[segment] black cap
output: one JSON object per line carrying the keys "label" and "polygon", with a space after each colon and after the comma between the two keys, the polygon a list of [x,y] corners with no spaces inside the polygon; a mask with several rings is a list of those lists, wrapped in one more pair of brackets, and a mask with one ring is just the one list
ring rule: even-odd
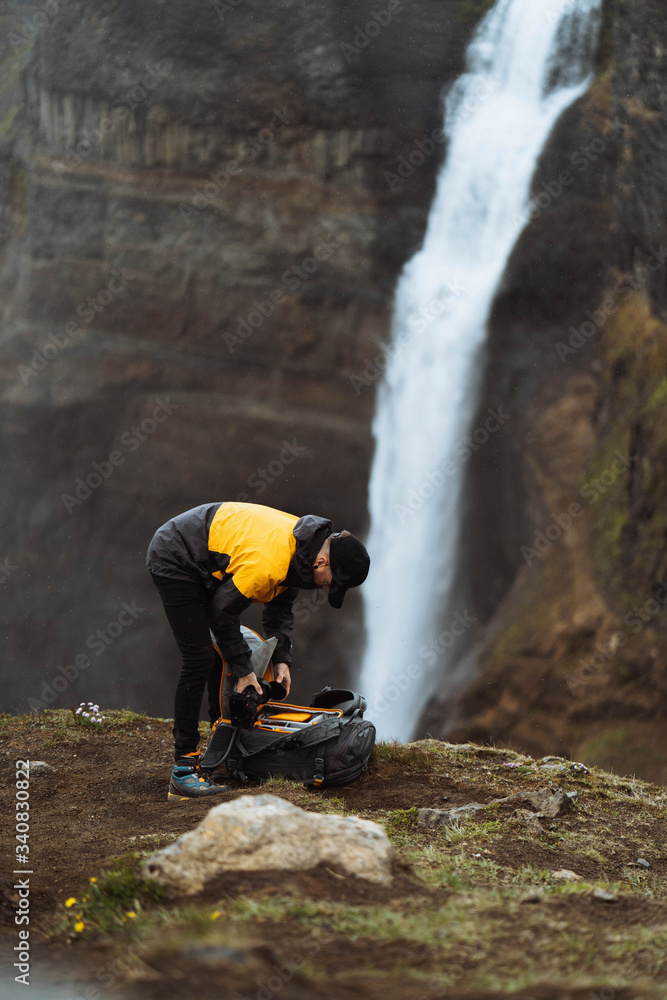
{"label": "black cap", "polygon": [[341,537],[341,533],[336,533],[331,536],[329,559],[332,576],[332,581],[328,593],[328,602],[333,608],[341,608],[346,593],[349,588],[361,585],[365,580],[368,574],[370,565],[370,558],[366,549],[359,539],[352,534]]}

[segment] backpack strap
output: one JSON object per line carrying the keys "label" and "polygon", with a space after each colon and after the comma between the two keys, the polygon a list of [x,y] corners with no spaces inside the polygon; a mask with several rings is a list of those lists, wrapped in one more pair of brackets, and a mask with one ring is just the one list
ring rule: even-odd
{"label": "backpack strap", "polygon": [[215,756],[216,733],[224,731],[217,726],[210,739],[200,763],[200,767],[204,770],[214,771],[222,765],[230,755],[238,735],[238,728],[232,727],[229,742],[222,756]]}
{"label": "backpack strap", "polygon": [[291,747],[306,747],[314,745],[318,745],[318,751],[317,753],[318,759],[321,755],[320,750],[320,746],[327,742],[338,737],[342,728],[340,719],[331,719],[311,727],[307,727],[292,736],[288,737],[288,740],[295,740],[287,745]]}
{"label": "backpack strap", "polygon": [[323,784],[324,778],[324,753],[323,744],[319,745],[316,751],[317,755],[314,762],[313,787],[319,787]]}
{"label": "backpack strap", "polygon": [[240,765],[237,762],[236,758],[230,758],[228,764],[233,777],[233,778],[241,781],[245,785],[248,780],[247,776]]}
{"label": "backpack strap", "polygon": [[324,753],[324,747],[327,742],[338,737],[343,726],[339,720],[334,719],[308,729],[302,730],[300,734],[303,738],[298,745],[304,747],[317,743],[312,783],[314,787],[318,788],[323,784],[325,764]]}
{"label": "backpack strap", "polygon": [[322,757],[319,746],[338,737],[341,727],[339,719],[332,719],[309,728],[305,728],[296,733],[286,735],[278,738],[271,743],[251,751],[245,750],[239,733],[234,744],[234,757],[229,759],[229,765],[235,775],[243,776],[242,766],[238,766],[237,757],[241,764],[254,757],[271,753],[279,753],[285,750],[306,747],[318,744],[318,759]]}

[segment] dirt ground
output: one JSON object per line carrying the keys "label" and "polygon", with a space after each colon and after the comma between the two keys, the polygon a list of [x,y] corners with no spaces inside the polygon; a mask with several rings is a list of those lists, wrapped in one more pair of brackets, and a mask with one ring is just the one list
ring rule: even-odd
{"label": "dirt ground", "polygon": [[[242,794],[276,793],[305,808],[348,812],[384,823],[395,811],[424,806],[443,808],[490,800],[515,792],[528,778],[510,770],[494,750],[454,754],[448,768],[433,772],[417,755],[414,766],[388,752],[374,755],[372,773],[350,786],[311,793],[292,783],[240,786],[212,800],[167,801],[167,784],[172,763],[170,722],[134,716],[99,731],[62,724],[54,717],[0,719],[0,751],[9,780],[3,784],[2,843],[14,843],[14,766],[17,760],[46,761],[53,770],[30,770],[30,928],[37,958],[50,966],[50,982],[64,982],[82,998],[86,982],[94,983],[89,999],[118,996],[149,1000],[196,996],[216,982],[225,984],[220,996],[300,999],[310,997],[428,998],[519,997],[540,1000],[628,1000],[633,997],[667,996],[667,959],[636,963],[637,985],[627,976],[599,989],[554,983],[552,970],[542,982],[539,973],[545,947],[533,914],[540,910],[544,925],[613,942],[614,934],[631,935],[636,928],[638,949],[652,927],[651,949],[667,942],[667,816],[664,806],[649,810],[635,794],[592,792],[586,775],[570,774],[568,786],[596,803],[595,808],[550,825],[539,838],[517,835],[511,805],[495,810],[493,821],[507,823],[507,832],[476,833],[477,842],[450,845],[456,865],[481,865],[484,872],[502,872],[502,882],[528,897],[512,908],[493,891],[474,903],[475,878],[461,888],[454,875],[432,885],[415,868],[411,850],[420,849],[426,866],[435,864],[431,847],[417,836],[414,844],[397,834],[398,861],[392,886],[378,887],[328,868],[287,876],[283,873],[228,874],[209,884],[196,901],[199,908],[246,906],[249,898],[264,908],[252,925],[245,916],[237,949],[193,945],[176,951],[154,934],[133,976],[111,975],[111,984],[100,987],[100,971],[118,956],[119,941],[110,933],[92,933],[75,939],[58,929],[66,915],[65,899],[79,896],[117,858],[132,850],[153,851],[194,827],[212,806]],[[493,975],[477,990],[465,985],[467,964],[480,964],[474,939],[460,951],[460,979],[448,986],[413,978],[429,971],[437,978],[447,971],[440,942],[396,935],[384,940],[341,931],[341,908],[353,913],[387,910],[409,916],[420,911],[443,913],[467,895],[493,929],[496,950],[521,944],[523,959],[536,967],[529,990],[493,989]],[[541,896],[541,873],[571,870],[587,882],[617,883],[613,905],[602,903],[590,893]],[[0,940],[5,961],[16,942],[14,874],[6,867],[0,885]],[[320,914],[311,974],[305,959],[282,981],[275,972],[285,957],[303,952],[308,918],[297,907],[303,899]],[[636,867],[638,857],[650,857],[651,891],[647,891],[642,868]],[[194,904],[191,898],[168,900],[179,915]],[[287,908],[281,920],[271,917],[273,902]],[[595,848],[588,835],[595,823]]]}

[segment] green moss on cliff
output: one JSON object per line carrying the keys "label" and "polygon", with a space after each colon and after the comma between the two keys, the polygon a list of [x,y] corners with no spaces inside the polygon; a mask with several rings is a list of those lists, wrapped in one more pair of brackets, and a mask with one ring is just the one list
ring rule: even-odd
{"label": "green moss on cliff", "polygon": [[595,62],[595,68],[598,74],[605,73],[612,64],[614,52],[614,22],[619,8],[625,0],[604,0],[602,8],[602,19]]}
{"label": "green moss on cliff", "polygon": [[[652,598],[667,570],[667,379],[664,374],[664,360],[667,355],[667,325],[654,317],[647,302],[637,293],[632,293],[604,328],[603,345],[606,358],[602,395],[605,402],[601,411],[597,439],[585,476],[596,496],[592,508],[592,541],[597,583],[620,617],[634,606]],[[661,610],[655,624],[664,622],[665,614]]]}
{"label": "green moss on cliff", "polygon": [[609,728],[584,739],[577,750],[577,757],[584,763],[623,775],[647,773],[661,764],[660,755],[656,747],[646,743],[638,732],[627,726],[619,726]]}
{"label": "green moss on cliff", "polygon": [[650,412],[656,409],[667,407],[667,377],[664,377],[653,391],[649,400],[646,406],[646,411]]}

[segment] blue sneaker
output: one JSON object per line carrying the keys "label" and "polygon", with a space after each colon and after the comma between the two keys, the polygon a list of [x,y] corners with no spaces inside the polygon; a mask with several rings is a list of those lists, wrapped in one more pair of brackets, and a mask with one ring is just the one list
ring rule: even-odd
{"label": "blue sneaker", "polygon": [[183,800],[189,798],[200,797],[218,794],[228,790],[230,786],[224,786],[217,784],[208,776],[199,771],[197,767],[191,764],[176,763],[172,772],[168,792],[168,800]]}

